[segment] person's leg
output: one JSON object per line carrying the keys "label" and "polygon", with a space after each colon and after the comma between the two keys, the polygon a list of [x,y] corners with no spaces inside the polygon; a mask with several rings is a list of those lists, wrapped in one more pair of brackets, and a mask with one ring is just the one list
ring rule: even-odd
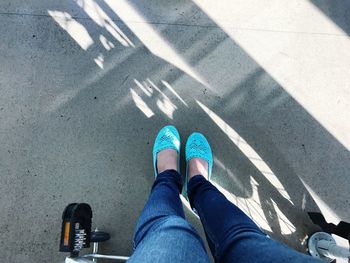
{"label": "person's leg", "polygon": [[216,262],[320,262],[309,256],[300,253],[290,248],[271,239],[263,233],[255,223],[236,206],[226,199],[226,197],[202,175],[190,176],[190,180],[188,184],[188,193],[191,206],[196,209],[199,215],[205,231],[209,245]]}
{"label": "person's leg", "polygon": [[185,219],[183,207],[181,201],[179,197],[179,192],[182,187],[182,179],[180,174],[175,170],[166,170],[158,174],[153,186],[149,198],[144,207],[138,220],[134,237],[134,245],[135,249],[138,244],[154,225],[160,222],[159,219],[163,219],[170,216],[176,216]]}
{"label": "person's leg", "polygon": [[137,225],[134,238],[134,248],[135,250],[128,262],[209,262],[203,243],[196,231],[185,219],[183,208],[179,196],[182,184],[182,180],[181,175],[174,170],[166,170],[158,175],[153,187],[149,198],[142,212]]}
{"label": "person's leg", "polygon": [[185,219],[184,212],[179,195],[182,188],[182,177],[177,171],[179,162],[178,161],[180,149],[180,139],[175,127],[171,126],[166,126],[159,132],[155,142],[153,154],[156,179],[153,185],[150,196],[142,212],[138,221],[134,237],[134,254],[130,257],[129,262],[188,262],[209,262],[203,243],[201,239],[195,230]]}

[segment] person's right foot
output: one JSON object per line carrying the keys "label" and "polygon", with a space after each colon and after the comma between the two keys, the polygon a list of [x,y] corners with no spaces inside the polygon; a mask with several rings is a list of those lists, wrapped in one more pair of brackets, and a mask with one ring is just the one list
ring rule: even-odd
{"label": "person's right foot", "polygon": [[198,175],[202,175],[204,178],[208,180],[208,163],[206,160],[199,158],[193,158],[188,161],[188,180],[189,180],[194,176]]}
{"label": "person's right foot", "polygon": [[158,173],[160,173],[166,170],[168,170],[172,169],[177,171],[178,169],[178,154],[176,150],[172,149],[166,149],[157,153],[157,169]]}

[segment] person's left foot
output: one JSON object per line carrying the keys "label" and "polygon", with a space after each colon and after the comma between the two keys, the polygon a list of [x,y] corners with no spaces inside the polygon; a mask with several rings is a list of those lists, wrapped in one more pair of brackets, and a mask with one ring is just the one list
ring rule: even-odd
{"label": "person's left foot", "polygon": [[158,173],[160,173],[166,170],[168,170],[172,169],[177,171],[178,169],[178,154],[176,150],[172,149],[166,149],[157,153],[157,169]]}

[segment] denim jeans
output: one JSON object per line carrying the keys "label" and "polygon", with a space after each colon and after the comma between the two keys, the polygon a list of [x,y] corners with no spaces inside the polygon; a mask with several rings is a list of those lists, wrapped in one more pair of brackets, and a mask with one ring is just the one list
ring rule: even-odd
{"label": "denim jeans", "polygon": [[[320,262],[320,261],[298,252],[278,242],[271,239],[262,232],[256,224],[237,207],[226,199],[214,186],[201,175],[197,175],[188,182],[188,193],[191,206],[197,211],[203,225],[211,252],[216,262],[304,262]],[[151,193],[138,221],[134,237],[134,252],[128,262],[143,262],[147,263],[164,262],[188,262],[192,263],[201,262],[210,262],[203,242],[194,228],[186,221],[181,201],[179,195],[182,188],[182,179],[180,174],[174,170],[168,170],[158,174],[152,188]]]}

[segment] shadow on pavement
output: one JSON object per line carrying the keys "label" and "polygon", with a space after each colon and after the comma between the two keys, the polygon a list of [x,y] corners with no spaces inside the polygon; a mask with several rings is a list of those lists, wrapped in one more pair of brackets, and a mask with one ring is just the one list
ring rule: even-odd
{"label": "shadow on pavement", "polygon": [[[38,72],[37,83],[52,77],[51,86],[38,88],[45,100],[39,101],[40,107],[46,110],[38,114],[36,121],[28,126],[31,141],[25,141],[27,154],[33,159],[19,162],[19,167],[31,167],[30,172],[40,175],[20,182],[23,192],[36,188],[36,193],[17,197],[13,213],[23,213],[24,199],[33,199],[34,206],[26,209],[38,210],[45,205],[48,209],[38,223],[51,226],[37,236],[38,240],[51,235],[51,244],[56,244],[60,227],[59,214],[68,202],[86,202],[92,205],[96,225],[112,235],[112,241],[104,247],[104,252],[126,255],[131,254],[132,234],[138,216],[147,198],[153,179],[151,150],[154,138],[161,127],[169,123],[175,124],[181,133],[183,144],[191,131],[198,130],[205,134],[212,146],[216,160],[212,179],[224,189],[239,206],[261,219],[268,234],[302,251],[301,242],[305,236],[316,229],[308,217],[306,212],[319,210],[303,181],[318,193],[321,199],[336,211],[339,216],[346,216],[346,212],[335,209],[338,201],[327,187],[335,181],[341,183],[349,168],[348,151],[333,137],[231,38],[224,32],[198,7],[190,1],[177,3],[173,10],[165,6],[171,19],[165,23],[157,22],[159,6],[155,3],[131,1],[129,5],[150,22],[152,28],[191,69],[204,80],[203,84],[191,76],[188,71],[175,66],[170,57],[166,60],[155,54],[133,33],[128,24],[136,21],[123,21],[105,1],[97,1],[96,5],[111,19],[107,21],[103,15],[100,24],[88,18],[89,14],[83,11],[84,7],[74,2],[65,9],[53,9],[68,15],[68,20],[74,20],[84,27],[93,42],[85,51],[52,17],[39,17],[37,27],[43,23],[51,29],[34,44],[34,49],[51,49],[45,57],[46,63],[41,64],[42,58],[32,61]],[[211,21],[205,24],[184,23],[180,17],[192,17],[194,21]],[[191,222],[199,226],[198,221],[189,215]],[[270,170],[262,170],[257,161]],[[53,226],[51,218],[57,218]]]}
{"label": "shadow on pavement", "polygon": [[318,8],[326,15],[336,24],[348,35],[350,35],[350,2],[345,0],[328,1],[324,0],[311,0],[309,1],[313,4]]}

